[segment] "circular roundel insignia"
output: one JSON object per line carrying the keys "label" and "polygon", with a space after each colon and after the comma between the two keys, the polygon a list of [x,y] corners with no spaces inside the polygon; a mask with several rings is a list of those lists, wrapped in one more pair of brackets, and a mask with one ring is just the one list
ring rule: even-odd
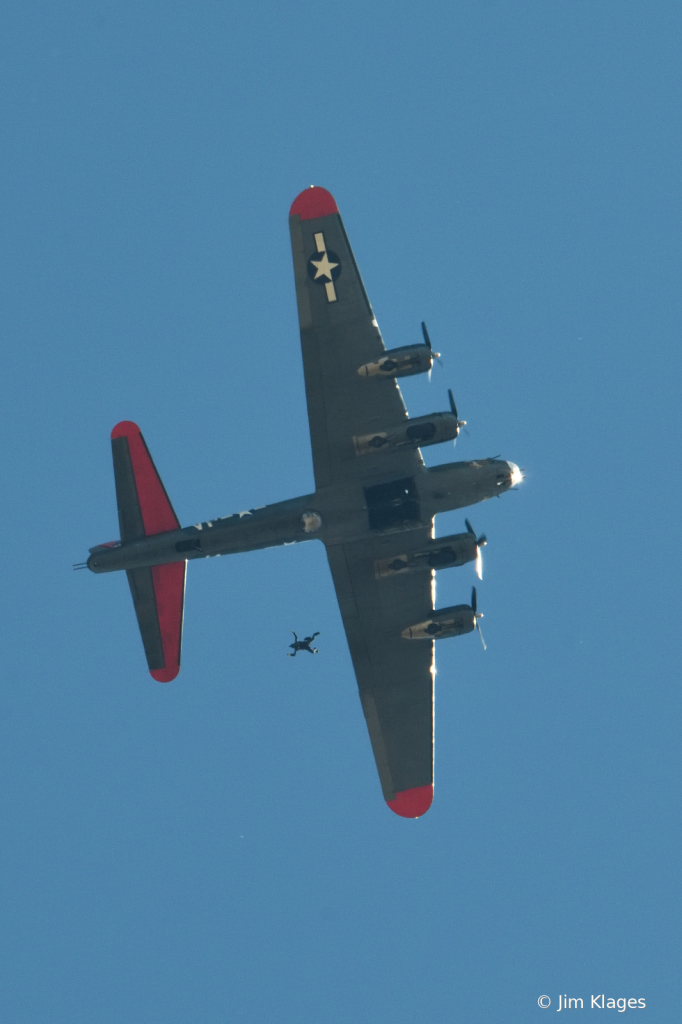
{"label": "circular roundel insignia", "polygon": [[309,276],[315,283],[323,285],[337,280],[341,273],[341,264],[338,256],[330,250],[326,250],[321,252],[317,252],[310,257],[308,261],[307,268]]}

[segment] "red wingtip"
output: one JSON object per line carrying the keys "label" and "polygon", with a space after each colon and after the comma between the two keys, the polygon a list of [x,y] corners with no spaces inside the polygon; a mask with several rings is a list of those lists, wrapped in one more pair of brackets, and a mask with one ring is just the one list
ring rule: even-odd
{"label": "red wingtip", "polygon": [[141,433],[139,426],[131,421],[120,421],[112,430],[111,435],[111,439],[122,437],[127,437]]}
{"label": "red wingtip", "polygon": [[314,219],[338,213],[338,208],[334,199],[330,192],[321,187],[312,186],[298,195],[291,206],[289,216],[299,215],[302,220]]}
{"label": "red wingtip", "polygon": [[386,801],[389,808],[397,815],[408,818],[416,818],[426,813],[432,804],[433,796],[433,784],[417,787],[397,793],[394,799],[390,801]]}
{"label": "red wingtip", "polygon": [[180,666],[177,665],[168,669],[160,669],[150,670],[151,676],[158,682],[166,683],[171,681],[176,678],[180,670]]}

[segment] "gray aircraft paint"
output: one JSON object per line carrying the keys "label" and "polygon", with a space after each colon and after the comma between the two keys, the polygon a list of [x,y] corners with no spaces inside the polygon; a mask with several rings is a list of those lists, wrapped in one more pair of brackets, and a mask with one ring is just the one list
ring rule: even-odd
{"label": "gray aircraft paint", "polygon": [[[143,625],[149,620],[144,573],[151,566],[317,540],[325,544],[384,796],[388,803],[404,792],[419,792],[433,784],[433,728],[434,644],[427,626],[441,615],[451,624],[445,635],[457,635],[474,630],[474,610],[465,605],[439,612],[433,606],[433,571],[381,574],[375,567],[399,556],[411,559],[443,544],[433,539],[433,517],[501,495],[519,481],[518,467],[500,459],[453,462],[426,469],[417,443],[379,444],[374,451],[357,440],[381,436],[408,439],[410,422],[395,376],[357,371],[377,364],[388,355],[338,212],[315,217],[289,216],[308,412],[316,489],[314,493],[151,536],[141,536],[133,483],[120,466],[116,469],[123,544],[93,548],[87,565],[94,573],[127,570],[148,658],[158,649],[158,637]],[[457,435],[457,419],[449,412],[433,414],[439,441]],[[432,361],[422,354],[421,373],[429,369]],[[429,417],[418,417],[419,432]]]}

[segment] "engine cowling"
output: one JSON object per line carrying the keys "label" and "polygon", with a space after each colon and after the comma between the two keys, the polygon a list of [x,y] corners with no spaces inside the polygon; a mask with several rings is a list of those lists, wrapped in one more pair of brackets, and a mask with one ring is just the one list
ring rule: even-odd
{"label": "engine cowling", "polygon": [[375,576],[379,578],[405,573],[460,566],[477,559],[478,549],[477,538],[470,532],[441,537],[434,541],[424,550],[407,554],[398,554],[388,558],[375,561]]}
{"label": "engine cowling", "polygon": [[417,448],[444,442],[455,439],[459,432],[459,422],[456,416],[451,413],[435,413],[431,415],[406,420],[398,426],[370,434],[352,437],[356,455],[365,455],[380,451],[404,447]]}
{"label": "engine cowling", "polygon": [[365,364],[358,368],[357,373],[362,376],[394,377],[401,377],[428,372],[432,368],[433,360],[433,354],[431,348],[426,344],[399,347],[388,351],[377,361]]}
{"label": "engine cowling", "polygon": [[406,639],[433,639],[446,638],[463,635],[474,631],[476,627],[476,619],[473,607],[468,605],[459,605],[438,610],[434,610],[430,618],[407,628],[402,631],[401,636]]}

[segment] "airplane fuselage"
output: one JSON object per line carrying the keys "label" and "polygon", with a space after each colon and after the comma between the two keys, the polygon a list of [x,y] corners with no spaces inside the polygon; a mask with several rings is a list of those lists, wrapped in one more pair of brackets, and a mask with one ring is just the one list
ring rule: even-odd
{"label": "airplane fuselage", "polygon": [[430,525],[436,514],[465,507],[499,495],[510,489],[519,479],[519,469],[512,463],[493,458],[470,462],[456,462],[422,469],[413,476],[397,480],[388,478],[364,487],[350,482],[320,489],[310,494],[179,529],[153,535],[125,544],[94,547],[86,565],[96,574],[256,550],[316,539],[328,544],[346,543],[382,534],[385,538],[396,535],[396,552],[405,546],[405,531]]}

